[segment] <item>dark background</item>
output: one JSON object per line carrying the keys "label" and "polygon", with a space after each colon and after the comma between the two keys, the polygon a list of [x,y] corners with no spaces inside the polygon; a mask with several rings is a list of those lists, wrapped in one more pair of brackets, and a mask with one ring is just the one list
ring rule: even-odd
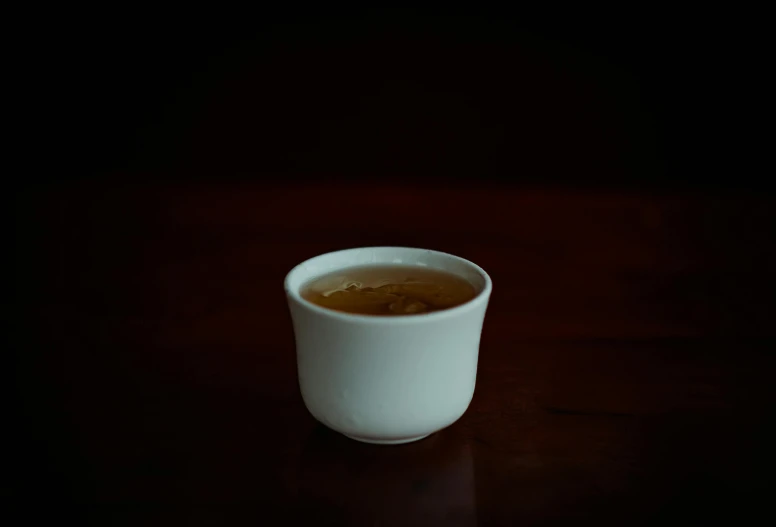
{"label": "dark background", "polygon": [[759,58],[765,38],[753,13],[627,8],[536,13],[523,8],[422,10],[382,9],[281,9],[238,12],[227,9],[134,8],[113,6],[46,14],[29,35],[30,46],[38,51],[24,89],[34,96],[32,133],[44,147],[25,164],[35,181],[83,180],[116,181],[275,179],[323,180],[329,178],[487,179],[524,183],[625,186],[751,187],[758,178],[746,169],[759,141],[744,137],[759,118],[754,101],[762,88]]}
{"label": "dark background", "polygon": [[[38,12],[11,51],[23,70],[14,81],[22,93],[10,102],[24,115],[17,135],[29,146],[11,176],[21,189],[13,208],[16,307],[24,320],[17,326],[22,420],[15,456],[9,494],[19,503],[57,503],[64,517],[81,498],[172,494],[186,497],[226,474],[226,492],[249,492],[264,464],[283,463],[285,443],[297,447],[310,420],[296,394],[290,327],[285,313],[273,309],[267,326],[277,346],[266,388],[254,382],[263,358],[250,353],[228,355],[201,335],[230,336],[237,351],[257,345],[256,297],[269,287],[282,305],[279,283],[290,266],[319,253],[349,245],[414,244],[470,255],[503,284],[515,271],[534,273],[518,311],[510,312],[508,298],[496,296],[490,372],[479,406],[483,429],[498,434],[505,421],[500,384],[515,320],[522,321],[527,338],[592,339],[668,337],[680,339],[657,351],[679,362],[689,348],[693,362],[721,358],[717,370],[744,394],[724,421],[712,412],[694,417],[711,431],[670,412],[654,449],[655,474],[646,479],[661,489],[690,452],[703,470],[728,438],[744,456],[741,482],[752,485],[770,449],[762,435],[768,372],[740,359],[739,336],[757,340],[752,364],[772,346],[773,209],[764,170],[751,169],[766,140],[751,133],[764,125],[764,33],[756,13],[639,9],[562,11],[544,15],[524,9],[368,10],[292,10],[177,9],[114,4]],[[670,489],[684,518],[691,519],[710,495],[735,518],[749,486],[724,502],[727,471],[711,481],[692,474],[678,480],[695,494]],[[264,436],[243,417],[258,406],[289,413],[288,440],[261,451],[252,446]],[[694,382],[718,396],[715,383],[672,376],[673,368],[648,355],[658,391],[667,375],[669,408],[681,407]],[[358,213],[326,210],[317,199],[335,179],[329,194],[348,196]],[[691,346],[673,334],[673,317],[695,328],[704,341]],[[368,208],[359,197],[374,187],[385,191],[388,214]],[[393,218],[397,201],[423,210],[421,222]],[[205,390],[185,370],[199,367],[203,378],[222,376]],[[442,195],[451,203],[425,208],[442,186],[458,188]],[[545,382],[529,370],[514,385]],[[457,211],[480,207],[485,212],[468,221]],[[601,404],[617,406],[619,392],[612,388]],[[503,459],[493,453],[493,473],[499,475]],[[729,199],[732,194],[759,195],[755,201]],[[279,409],[267,397],[276,391],[285,406]],[[587,355],[574,349],[567,354],[585,364]],[[636,461],[650,467],[652,457],[636,454]],[[561,401],[576,397],[571,382]],[[49,512],[32,504],[27,514]],[[531,190],[560,187],[559,194]],[[728,338],[712,353],[719,334]],[[582,385],[588,376],[567,375]],[[561,427],[545,428],[566,438]]]}

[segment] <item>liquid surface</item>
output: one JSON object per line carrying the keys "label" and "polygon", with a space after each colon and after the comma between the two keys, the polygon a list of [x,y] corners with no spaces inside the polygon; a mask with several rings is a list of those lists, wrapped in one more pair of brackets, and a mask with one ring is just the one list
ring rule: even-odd
{"label": "liquid surface", "polygon": [[394,316],[427,313],[456,307],[474,298],[477,294],[475,287],[459,276],[443,271],[414,266],[392,265],[394,266],[366,266],[349,268],[325,275],[310,282],[303,287],[300,292],[303,298],[320,306],[339,311],[357,314]]}

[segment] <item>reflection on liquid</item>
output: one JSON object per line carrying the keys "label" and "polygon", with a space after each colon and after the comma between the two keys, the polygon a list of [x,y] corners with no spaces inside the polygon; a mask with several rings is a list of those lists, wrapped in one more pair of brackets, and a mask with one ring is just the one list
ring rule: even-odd
{"label": "reflection on liquid", "polygon": [[417,443],[397,446],[378,446],[358,443],[319,425],[306,441],[302,455],[299,479],[299,505],[326,524],[369,526],[378,525],[437,525],[472,526],[477,524],[474,481],[474,469],[470,447],[443,431]]}

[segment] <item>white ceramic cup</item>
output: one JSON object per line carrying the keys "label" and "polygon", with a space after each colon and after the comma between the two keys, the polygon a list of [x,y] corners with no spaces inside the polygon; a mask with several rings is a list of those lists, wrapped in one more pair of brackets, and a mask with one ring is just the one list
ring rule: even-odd
{"label": "white ceramic cup", "polygon": [[[295,334],[299,384],[305,405],[316,419],[330,428],[358,441],[380,444],[399,444],[419,440],[450,425],[460,418],[469,406],[474,391],[482,326],[492,287],[490,279],[486,272],[474,263],[453,255],[424,249],[395,247],[369,247],[332,252],[305,261],[290,271],[284,282]],[[302,298],[299,290],[310,281],[328,273],[355,266],[392,264],[418,266],[450,272],[466,279],[478,290],[477,297],[464,304],[447,310],[407,316],[379,316],[344,313],[318,306]]]}

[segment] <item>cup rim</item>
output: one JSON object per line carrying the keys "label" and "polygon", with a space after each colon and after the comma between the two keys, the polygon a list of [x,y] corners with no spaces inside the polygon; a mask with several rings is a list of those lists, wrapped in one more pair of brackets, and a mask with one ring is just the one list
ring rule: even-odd
{"label": "cup rim", "polygon": [[[284,287],[287,297],[306,309],[331,319],[338,320],[344,322],[397,325],[414,324],[438,321],[455,317],[477,309],[489,299],[492,289],[492,280],[486,271],[470,260],[445,252],[414,247],[394,246],[365,246],[338,250],[325,253],[306,259],[295,266],[288,272],[284,280]],[[357,314],[338,311],[320,306],[305,299],[301,296],[299,287],[293,289],[289,283],[294,273],[300,268],[313,260],[342,253],[370,249],[387,249],[419,251],[453,259],[468,266],[483,278],[484,284],[482,288],[475,297],[460,305],[447,309],[426,313],[415,314],[407,316],[388,316]]]}

